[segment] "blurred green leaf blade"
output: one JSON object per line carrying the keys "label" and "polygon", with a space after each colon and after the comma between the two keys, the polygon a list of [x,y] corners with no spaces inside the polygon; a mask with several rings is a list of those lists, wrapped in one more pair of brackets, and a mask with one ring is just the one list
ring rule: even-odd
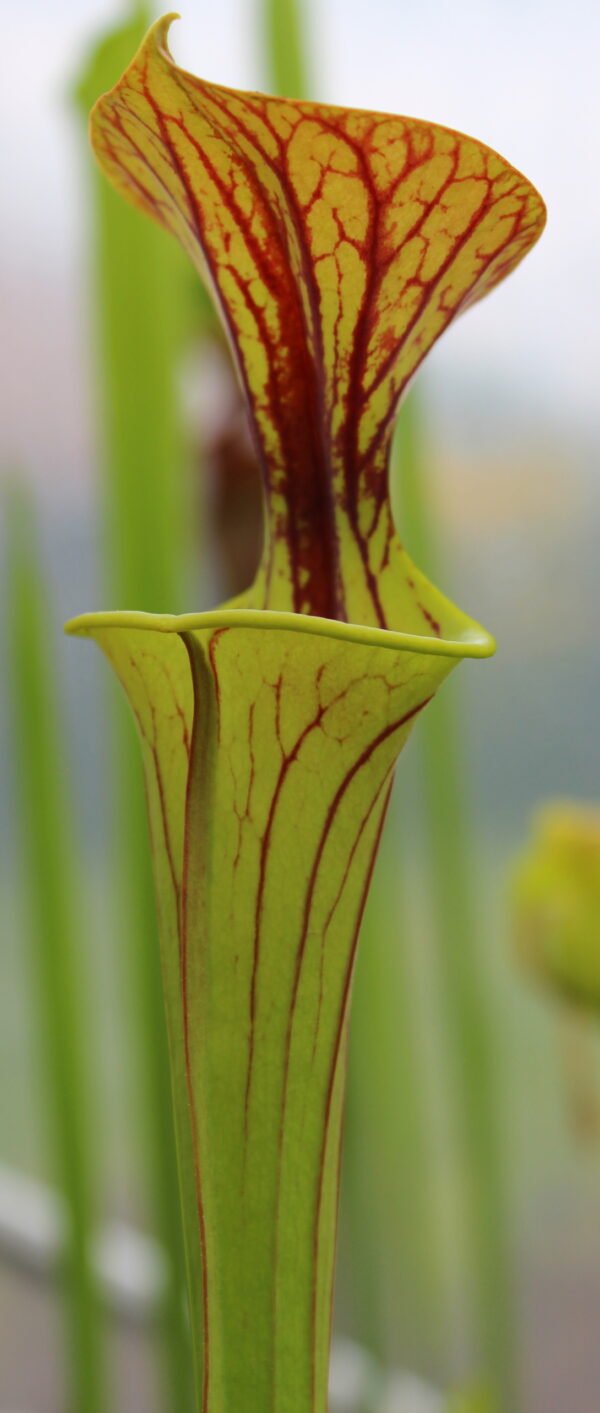
{"label": "blurred green leaf blade", "polygon": [[6,587],[8,610],[9,679],[11,685],[15,776],[23,863],[27,886],[27,903],[39,1022],[39,1058],[43,1071],[50,1117],[50,1135],[57,1179],[66,1207],[65,1248],[61,1260],[68,1345],[66,1376],[70,1409],[106,1413],[104,1332],[98,1290],[92,1263],[93,1240],[98,1221],[100,1134],[97,1118],[98,1100],[91,1078],[91,1025],[85,1002],[90,990],[84,973],[85,907],[69,789],[69,768],[54,655],[49,649],[49,591],[42,568],[33,500],[22,483],[15,482],[4,491],[6,546]]}

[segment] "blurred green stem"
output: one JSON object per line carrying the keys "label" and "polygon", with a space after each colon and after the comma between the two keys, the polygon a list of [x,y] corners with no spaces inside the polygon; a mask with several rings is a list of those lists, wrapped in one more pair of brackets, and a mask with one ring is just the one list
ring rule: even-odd
{"label": "blurred green stem", "polygon": [[[477,931],[473,880],[477,870],[478,846],[468,816],[464,785],[468,773],[459,730],[455,684],[449,683],[424,716],[415,746],[421,755],[437,959],[453,1085],[458,1114],[461,1160],[465,1183],[464,1201],[471,1274],[483,1372],[503,1413],[517,1413],[518,1403],[515,1381],[515,1340],[506,1162],[503,1151],[489,995]],[[424,466],[422,413],[419,398],[412,392],[400,412],[395,441],[392,483],[400,504],[396,518],[411,556],[436,584],[443,580]]]}
{"label": "blurred green stem", "polygon": [[106,1408],[104,1366],[98,1294],[91,1266],[91,1245],[96,1219],[97,1156],[96,1099],[90,1087],[84,1001],[90,990],[81,980],[81,950],[85,942],[79,924],[80,881],[66,786],[68,774],[53,670],[54,654],[49,651],[48,590],[42,574],[32,507],[23,489],[14,487],[6,497],[7,573],[7,600],[9,607],[9,681],[13,683],[14,763],[35,974],[38,985],[40,1054],[51,1118],[51,1136],[60,1188],[65,1200],[67,1222],[63,1272],[68,1328],[68,1406],[72,1413],[101,1413]]}
{"label": "blurred green stem", "polygon": [[263,29],[266,59],[266,70],[271,90],[279,96],[298,98],[309,97],[311,86],[309,74],[308,55],[302,0],[262,0],[263,18]]}
{"label": "blurred green stem", "polygon": [[[93,220],[99,399],[105,515],[105,571],[109,596],[116,606],[175,613],[182,605],[189,523],[175,373],[184,342],[184,298],[189,276],[181,253],[165,235],[121,200],[94,167],[93,176]],[[185,1309],[185,1265],[162,984],[141,769],[126,708],[119,698],[114,710],[115,856],[123,933],[129,940],[128,956],[139,1043],[141,1106],[147,1153],[145,1162],[156,1230],[166,1254],[170,1277],[161,1315],[166,1407],[180,1413],[191,1407],[191,1352]],[[86,114],[96,98],[116,81],[142,39],[151,19],[145,7],[137,7],[130,21],[110,33],[96,49],[79,86],[78,97]]]}

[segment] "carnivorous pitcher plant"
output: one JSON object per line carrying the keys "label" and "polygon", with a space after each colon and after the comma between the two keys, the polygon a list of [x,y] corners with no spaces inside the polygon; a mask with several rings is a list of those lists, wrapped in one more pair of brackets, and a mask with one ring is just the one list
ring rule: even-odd
{"label": "carnivorous pitcher plant", "polygon": [[244,391],[264,480],[264,548],[254,582],[242,596],[215,611],[176,617],[117,611],[80,617],[69,628],[98,642],[123,684],[136,718],[144,756],[167,1005],[199,1404],[204,1413],[322,1413],[326,1406],[339,1158],[349,1000],[357,937],[396,759],[412,727],[452,667],[463,657],[485,657],[494,650],[491,638],[428,583],[403,550],[392,519],[387,480],[390,439],[399,399],[425,354],[454,317],[505,278],[536,240],[544,223],[544,204],[529,183],[500,157],[475,140],[426,122],[240,92],[203,82],[176,67],[166,46],[170,17],[155,24],[121,81],[93,109],[92,140],[99,162],[119,192],[177,236],[215,296]]}

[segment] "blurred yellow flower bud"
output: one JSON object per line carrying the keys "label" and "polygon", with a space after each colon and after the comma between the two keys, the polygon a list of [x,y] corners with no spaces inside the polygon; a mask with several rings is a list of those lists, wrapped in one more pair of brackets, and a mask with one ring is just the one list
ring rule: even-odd
{"label": "blurred yellow flower bud", "polygon": [[516,866],[513,887],[516,950],[520,960],[530,972],[564,998],[600,1013],[600,808],[568,801],[556,801],[542,807],[535,818],[532,839]]}

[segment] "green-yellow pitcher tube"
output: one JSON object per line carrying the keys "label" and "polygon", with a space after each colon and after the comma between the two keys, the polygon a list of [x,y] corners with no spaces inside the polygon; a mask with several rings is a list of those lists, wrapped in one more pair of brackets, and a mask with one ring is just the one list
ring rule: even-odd
{"label": "green-yellow pitcher tube", "polygon": [[246,399],[264,481],[264,553],[248,592],[219,610],[175,618],[129,612],[87,615],[68,626],[97,640],[120,678],[136,717],[144,758],[168,1020],[197,1372],[198,1411],[213,1413],[325,1413],[327,1380],[347,1027],[355,947],[395,762],[414,723],[456,661],[493,652],[491,637],[430,585],[404,552],[391,515],[386,470],[397,402],[424,355],[456,314],[487,292],[515,266],[543,229],[544,204],[529,183],[489,149],[452,131],[414,120],[239,92],[203,82],[177,68],[168,52],[166,19],[154,26],[122,80],[93,110],[92,140],[101,165],[119,191],[178,237],[216,297]]}

